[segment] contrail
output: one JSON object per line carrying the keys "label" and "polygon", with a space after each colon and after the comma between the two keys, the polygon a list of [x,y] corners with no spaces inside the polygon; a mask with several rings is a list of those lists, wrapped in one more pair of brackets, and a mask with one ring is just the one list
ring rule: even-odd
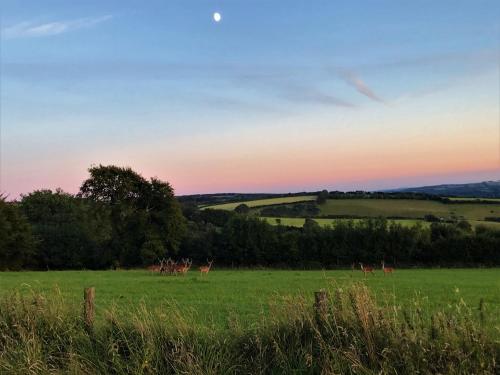
{"label": "contrail", "polygon": [[357,91],[362,94],[375,101],[384,103],[384,100],[380,97],[359,77],[350,71],[342,70],[338,72],[342,78],[350,85],[356,88]]}

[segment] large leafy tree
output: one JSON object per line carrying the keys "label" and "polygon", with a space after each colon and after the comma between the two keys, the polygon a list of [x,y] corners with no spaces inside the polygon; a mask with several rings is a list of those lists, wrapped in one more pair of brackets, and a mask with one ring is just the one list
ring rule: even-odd
{"label": "large leafy tree", "polygon": [[17,270],[25,267],[29,267],[33,266],[33,260],[35,256],[35,245],[30,226],[28,222],[19,209],[16,203],[9,203],[5,201],[3,197],[0,197],[0,269],[10,269]]}
{"label": "large leafy tree", "polygon": [[83,198],[109,206],[111,211],[113,232],[111,247],[115,258],[124,266],[136,266],[142,263],[149,263],[160,257],[177,252],[185,229],[185,221],[171,185],[158,179],[154,178],[147,180],[130,168],[125,168],[114,166],[104,166],[100,165],[89,168],[90,177],[81,185],[79,196]]}

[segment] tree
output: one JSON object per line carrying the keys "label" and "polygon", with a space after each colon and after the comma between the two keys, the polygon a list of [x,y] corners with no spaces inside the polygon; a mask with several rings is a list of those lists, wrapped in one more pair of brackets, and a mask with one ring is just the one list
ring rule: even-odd
{"label": "tree", "polygon": [[320,227],[317,221],[311,218],[306,218],[304,223],[303,226],[304,230],[308,231],[312,231],[320,228]]}
{"label": "tree", "polygon": [[250,210],[249,206],[243,203],[241,204],[239,204],[234,210],[236,213],[241,214],[247,214],[251,211]]}
{"label": "tree", "polygon": [[[151,253],[151,249],[155,248],[154,253],[162,257],[168,253],[172,254],[178,251],[185,229],[185,221],[179,204],[174,196],[174,191],[170,184],[155,178],[147,180],[130,168],[125,168],[114,166],[99,166],[89,168],[90,177],[81,185],[79,196],[92,201],[105,204],[110,208],[113,232],[111,244],[113,255],[124,266],[138,266],[144,262],[144,254]],[[154,246],[150,243],[154,238]]]}
{"label": "tree", "polygon": [[23,268],[32,266],[31,260],[35,255],[35,244],[30,225],[19,209],[18,204],[5,202],[4,198],[0,196],[0,269],[3,270],[7,269],[16,270]]}
{"label": "tree", "polygon": [[129,204],[136,207],[143,197],[143,193],[147,188],[147,181],[141,176],[130,168],[125,168],[114,166],[104,166],[100,165],[89,168],[90,178],[83,182],[79,195],[84,198],[88,198],[97,202],[107,203],[112,205],[119,204]]}
{"label": "tree", "polygon": [[322,190],[318,195],[316,200],[317,204],[325,204],[329,196],[329,192],[326,190]]}
{"label": "tree", "polygon": [[428,222],[440,222],[441,220],[436,216],[432,214],[426,214],[428,215],[424,215],[424,220]]}
{"label": "tree", "polygon": [[465,232],[472,232],[472,226],[469,222],[465,220],[460,220],[456,225],[459,229]]}

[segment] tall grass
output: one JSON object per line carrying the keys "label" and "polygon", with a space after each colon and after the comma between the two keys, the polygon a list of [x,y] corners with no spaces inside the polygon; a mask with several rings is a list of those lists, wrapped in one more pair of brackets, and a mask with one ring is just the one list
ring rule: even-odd
{"label": "tall grass", "polygon": [[173,307],[162,310],[149,310],[142,305],[128,317],[120,316],[111,308],[92,330],[86,329],[79,306],[68,305],[61,296],[49,300],[34,292],[30,297],[13,294],[0,300],[0,373],[25,374],[266,374],[308,373],[313,374],[500,374],[500,343],[497,332],[485,329],[485,309],[473,309],[460,302],[447,311],[432,313],[418,300],[405,310],[390,304],[377,304],[367,288],[362,285],[356,285],[346,289],[336,288],[329,291],[330,298],[327,311],[319,315],[312,307],[308,298],[283,298],[271,307],[271,312],[250,328],[242,328],[235,319],[229,322],[227,330],[190,325],[191,317]]}

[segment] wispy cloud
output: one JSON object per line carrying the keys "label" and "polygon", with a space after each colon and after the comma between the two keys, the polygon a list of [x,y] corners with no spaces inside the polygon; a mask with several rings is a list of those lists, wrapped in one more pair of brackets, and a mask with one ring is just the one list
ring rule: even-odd
{"label": "wispy cloud", "polygon": [[384,100],[373,91],[363,80],[352,71],[344,70],[340,70],[339,73],[341,78],[350,85],[354,87],[358,92],[377,102],[384,102]]}
{"label": "wispy cloud", "polygon": [[9,39],[14,38],[43,37],[56,35],[81,29],[92,27],[98,24],[102,23],[111,19],[112,15],[105,15],[105,16],[82,18],[70,20],[57,21],[45,23],[23,22],[4,28],[2,31],[2,36]]}
{"label": "wispy cloud", "polygon": [[[328,91],[324,91],[311,79],[304,78],[307,74],[306,69],[296,69],[296,75],[292,71],[286,72],[287,68],[283,67],[280,72],[269,71],[263,74],[246,74],[240,75],[235,79],[244,87],[255,86],[258,88],[266,88],[270,90],[278,97],[285,100],[296,103],[315,104],[327,106],[331,106],[355,108],[357,106],[345,100]],[[303,78],[300,80],[295,79],[294,76],[298,75],[302,72]]]}

